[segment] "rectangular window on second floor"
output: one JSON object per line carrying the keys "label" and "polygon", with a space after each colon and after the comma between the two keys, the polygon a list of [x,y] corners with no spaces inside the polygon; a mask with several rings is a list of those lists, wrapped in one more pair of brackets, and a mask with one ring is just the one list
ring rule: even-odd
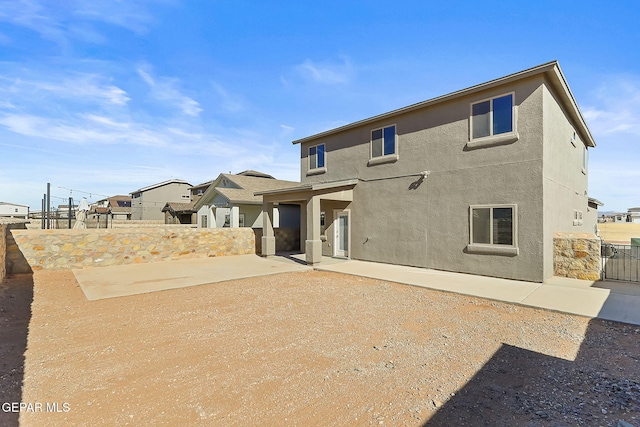
{"label": "rectangular window on second floor", "polygon": [[513,132],[514,128],[513,99],[513,93],[478,102],[471,105],[471,129],[472,139],[480,138],[507,133]]}
{"label": "rectangular window on second floor", "polygon": [[396,154],[396,125],[392,125],[386,127],[373,130],[371,134],[371,158],[379,157]]}
{"label": "rectangular window on second floor", "polygon": [[325,144],[320,144],[320,145],[309,147],[309,170],[316,169],[325,168]]}

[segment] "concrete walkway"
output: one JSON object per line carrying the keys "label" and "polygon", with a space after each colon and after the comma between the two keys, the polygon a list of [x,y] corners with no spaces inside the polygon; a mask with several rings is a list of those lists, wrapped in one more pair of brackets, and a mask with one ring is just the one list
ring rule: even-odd
{"label": "concrete walkway", "polygon": [[317,270],[329,271],[378,279],[438,290],[502,301],[533,307],[580,315],[592,318],[598,318],[640,325],[640,283],[614,282],[610,281],[596,282],[565,278],[555,277],[544,283],[537,283],[495,278],[411,267],[351,260],[345,263],[318,266]]}
{"label": "concrete walkway", "polygon": [[[315,269],[359,276],[490,299],[585,316],[623,322],[640,325],[640,283],[610,282],[595,282],[555,277],[542,284],[403,266],[360,261],[323,258],[322,263]],[[311,270],[303,262],[304,253],[264,258],[254,255],[249,255],[181,260],[142,264],[72,270],[86,297],[91,300],[138,294],[278,273]]]}

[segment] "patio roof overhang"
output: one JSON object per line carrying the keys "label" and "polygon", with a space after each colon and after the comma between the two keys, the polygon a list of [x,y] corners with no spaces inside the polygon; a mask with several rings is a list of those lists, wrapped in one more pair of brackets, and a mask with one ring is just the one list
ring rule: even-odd
{"label": "patio roof overhang", "polygon": [[353,201],[352,190],[358,183],[358,179],[351,179],[333,182],[313,183],[288,188],[264,191],[253,193],[257,196],[262,196],[264,201],[275,202],[287,202],[305,201],[314,196],[320,196],[321,199],[327,199],[349,201]]}

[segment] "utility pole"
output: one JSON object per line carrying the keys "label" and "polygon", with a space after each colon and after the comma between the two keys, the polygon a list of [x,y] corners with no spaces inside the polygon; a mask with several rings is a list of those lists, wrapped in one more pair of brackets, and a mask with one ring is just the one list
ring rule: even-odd
{"label": "utility pole", "polygon": [[47,198],[46,196],[47,204],[47,214],[46,225],[46,229],[50,229],[51,228],[50,215],[51,211],[50,194],[50,183],[47,183]]}

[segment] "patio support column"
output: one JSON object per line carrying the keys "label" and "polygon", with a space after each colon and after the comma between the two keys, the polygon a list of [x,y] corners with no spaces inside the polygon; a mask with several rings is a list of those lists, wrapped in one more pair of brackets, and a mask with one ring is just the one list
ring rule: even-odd
{"label": "patio support column", "polygon": [[263,219],[263,235],[261,240],[262,246],[262,256],[266,257],[275,255],[275,240],[273,224],[273,202],[263,201],[263,213],[262,211]]}
{"label": "patio support column", "polygon": [[238,228],[239,226],[239,206],[232,206],[230,209],[230,227],[233,228]]}
{"label": "patio support column", "polygon": [[319,196],[311,196],[307,203],[306,212],[307,238],[305,242],[305,249],[306,261],[308,265],[316,265],[321,262],[322,252],[322,242],[320,238],[320,200]]}

